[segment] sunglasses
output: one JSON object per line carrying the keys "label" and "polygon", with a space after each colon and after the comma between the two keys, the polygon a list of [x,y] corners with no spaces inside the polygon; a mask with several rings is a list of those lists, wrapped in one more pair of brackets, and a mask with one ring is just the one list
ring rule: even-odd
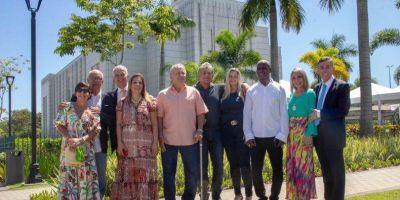
{"label": "sunglasses", "polygon": [[78,92],[83,93],[90,93],[90,90],[87,88],[80,88],[76,91]]}

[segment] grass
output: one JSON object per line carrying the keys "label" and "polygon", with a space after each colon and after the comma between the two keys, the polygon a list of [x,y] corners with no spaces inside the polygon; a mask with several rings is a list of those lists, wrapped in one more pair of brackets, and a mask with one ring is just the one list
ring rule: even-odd
{"label": "grass", "polygon": [[377,193],[367,195],[359,196],[354,197],[346,198],[346,200],[396,200],[400,199],[400,189],[398,190],[394,190]]}

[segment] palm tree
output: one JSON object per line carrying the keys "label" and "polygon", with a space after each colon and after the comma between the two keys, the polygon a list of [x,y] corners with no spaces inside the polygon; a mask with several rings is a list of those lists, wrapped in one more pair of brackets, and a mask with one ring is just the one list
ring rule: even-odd
{"label": "palm tree", "polygon": [[[360,135],[364,136],[373,135],[373,127],[371,122],[373,121],[372,105],[371,84],[370,55],[369,40],[368,17],[368,0],[357,0],[357,10],[358,32],[359,63],[360,80],[361,92],[361,103],[360,126]],[[331,13],[340,9],[344,1],[345,0],[320,0],[321,8],[326,8]]]}
{"label": "palm tree", "polygon": [[206,62],[213,63],[213,65],[219,65],[224,69],[221,77],[225,76],[225,72],[231,65],[237,68],[246,76],[250,78],[254,78],[254,71],[247,67],[253,66],[261,59],[261,55],[257,52],[252,50],[247,50],[246,47],[247,42],[255,35],[253,31],[249,30],[245,30],[238,35],[237,37],[232,33],[228,30],[222,30],[215,40],[221,50],[219,51],[212,51],[200,57],[200,63]]}
{"label": "palm tree", "polygon": [[393,76],[394,79],[397,85],[399,85],[400,83],[400,64],[395,70]]}
{"label": "palm tree", "polygon": [[312,52],[308,52],[302,55],[299,61],[309,65],[310,66],[315,78],[319,80],[319,76],[317,74],[318,62],[320,58],[325,57],[327,56],[332,58],[334,67],[334,76],[346,81],[349,79],[349,73],[344,62],[339,56],[339,50],[335,48],[329,48],[325,49],[319,48]]}
{"label": "palm tree", "polygon": [[149,24],[154,36],[156,41],[161,44],[160,63],[160,80],[159,85],[160,89],[164,88],[165,76],[162,72],[165,65],[165,43],[170,40],[175,40],[175,41],[179,39],[181,35],[181,29],[196,26],[193,20],[175,11],[175,8],[169,5],[166,5],[162,0],[159,7],[157,7],[150,16],[150,20]]}
{"label": "palm tree", "polygon": [[[378,48],[384,45],[389,45],[400,46],[400,29],[390,28],[389,29],[385,29],[374,34],[373,38],[371,41],[371,54]],[[396,8],[400,9],[400,0],[397,0],[395,6],[397,7]]]}
{"label": "palm tree", "polygon": [[311,45],[315,48],[327,49],[332,47],[338,49],[339,53],[338,52],[338,57],[345,63],[347,70],[347,71],[352,72],[352,64],[348,59],[348,57],[352,57],[357,55],[358,51],[356,46],[352,44],[349,45],[345,44],[346,38],[344,35],[340,34],[333,34],[331,39],[329,40],[331,41],[327,41],[323,39],[318,39],[311,42]]}
{"label": "palm tree", "polygon": [[304,21],[304,11],[298,0],[248,0],[245,4],[241,14],[240,25],[243,29],[253,29],[256,23],[261,18],[264,22],[269,21],[270,31],[271,55],[272,78],[278,81],[280,77],[279,70],[279,57],[278,50],[277,17],[276,5],[278,1],[280,4],[280,10],[282,26],[286,31],[293,30],[298,33],[299,32]]}

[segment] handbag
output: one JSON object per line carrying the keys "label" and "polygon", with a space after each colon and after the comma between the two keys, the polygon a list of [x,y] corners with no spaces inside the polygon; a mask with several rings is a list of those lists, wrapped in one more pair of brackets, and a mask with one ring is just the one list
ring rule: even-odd
{"label": "handbag", "polygon": [[[70,166],[79,167],[83,165],[84,163],[84,150],[82,145],[78,145],[74,150],[67,146],[64,150],[64,162],[65,166]],[[66,123],[68,123],[67,120],[67,116],[66,119]]]}
{"label": "handbag", "polygon": [[71,150],[71,148],[67,147],[64,150],[64,164],[67,166],[73,166],[78,167],[83,165],[84,157],[83,148],[82,146],[78,146],[75,150]]}

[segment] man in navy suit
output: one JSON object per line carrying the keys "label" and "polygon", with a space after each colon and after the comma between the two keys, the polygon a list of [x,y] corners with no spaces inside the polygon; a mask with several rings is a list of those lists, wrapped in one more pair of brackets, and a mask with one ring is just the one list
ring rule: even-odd
{"label": "man in navy suit", "polygon": [[118,101],[125,97],[127,95],[128,85],[127,86],[128,78],[128,72],[126,67],[122,65],[118,65],[113,68],[113,77],[114,83],[118,86],[115,90],[107,93],[103,99],[101,108],[100,117],[101,130],[100,135],[101,146],[103,151],[107,153],[107,146],[108,138],[110,138],[111,147],[112,151],[117,150],[116,126],[116,108]]}
{"label": "man in navy suit", "polygon": [[343,153],[346,141],[345,117],[348,113],[350,106],[350,88],[348,84],[340,79],[336,79],[333,75],[334,68],[333,65],[332,58],[328,57],[322,57],[318,63],[318,73],[322,81],[314,89],[317,96],[317,111],[314,113],[318,113],[319,117],[315,122],[318,128],[318,135],[314,139],[315,148],[321,165],[325,192],[324,196],[326,200],[343,200],[345,192],[345,171]]}

